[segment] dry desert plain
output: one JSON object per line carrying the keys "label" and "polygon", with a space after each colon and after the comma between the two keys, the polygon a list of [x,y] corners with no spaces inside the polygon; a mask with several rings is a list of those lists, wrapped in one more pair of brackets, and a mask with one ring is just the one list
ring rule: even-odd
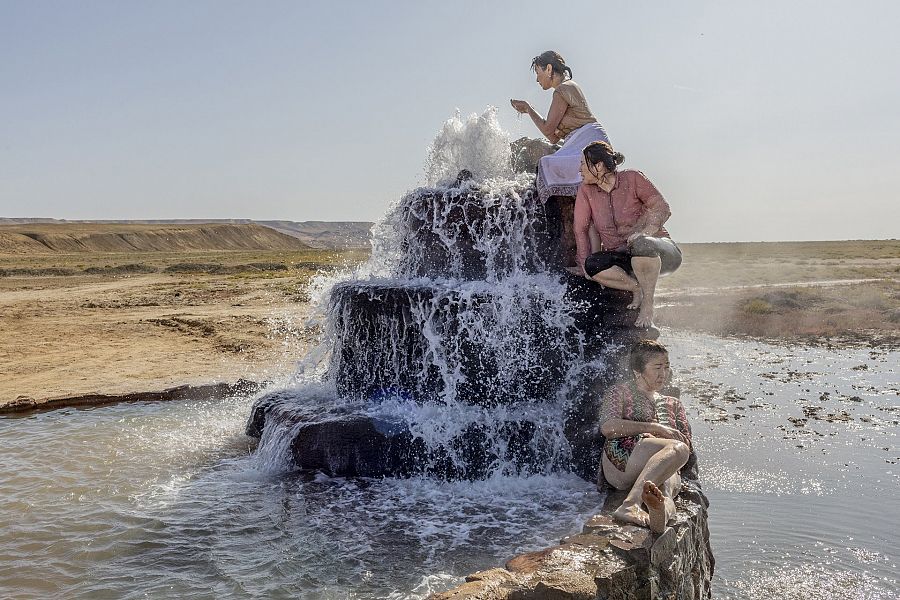
{"label": "dry desert plain", "polygon": [[[361,250],[315,250],[252,228],[256,225],[232,225],[218,231],[197,225],[181,226],[177,235],[159,226],[142,225],[122,236],[122,225],[0,226],[0,413],[61,404],[98,394],[123,395],[219,382],[284,380],[292,373],[296,362],[319,334],[306,320],[310,307],[308,286],[315,275],[353,266],[367,257]],[[897,347],[900,337],[900,240],[880,241],[686,244],[683,268],[659,283],[657,322],[664,326],[700,330],[723,335],[747,335],[776,341]],[[46,242],[38,246],[21,240],[24,233],[27,239]]]}

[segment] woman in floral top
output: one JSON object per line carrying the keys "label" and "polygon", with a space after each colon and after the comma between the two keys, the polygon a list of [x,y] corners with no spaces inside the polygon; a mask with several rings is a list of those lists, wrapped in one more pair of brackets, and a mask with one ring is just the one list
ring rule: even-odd
{"label": "woman in floral top", "polygon": [[651,528],[655,533],[661,533],[675,513],[674,498],[680,491],[681,483],[679,472],[689,459],[691,451],[691,430],[682,404],[677,398],[659,395],[658,391],[666,385],[670,375],[668,353],[665,347],[655,341],[641,340],[631,350],[630,365],[634,378],[612,387],[604,398],[599,427],[606,440],[603,451],[601,476],[618,490],[630,490],[623,503],[612,515],[618,519]]}

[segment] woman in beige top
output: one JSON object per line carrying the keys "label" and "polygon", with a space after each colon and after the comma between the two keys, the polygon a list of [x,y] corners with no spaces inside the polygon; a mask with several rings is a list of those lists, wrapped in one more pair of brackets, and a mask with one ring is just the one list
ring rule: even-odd
{"label": "woman in beige top", "polygon": [[528,114],[541,132],[551,143],[564,142],[557,152],[541,159],[538,170],[537,186],[540,197],[545,202],[551,195],[574,196],[581,181],[580,164],[582,151],[590,142],[601,141],[609,142],[606,132],[591,112],[580,86],[572,80],[572,71],[557,52],[549,50],[532,59],[532,68],[536,75],[536,82],[545,90],[553,88],[553,99],[546,119],[536,112],[528,102],[523,100],[511,100],[512,107],[520,113]]}

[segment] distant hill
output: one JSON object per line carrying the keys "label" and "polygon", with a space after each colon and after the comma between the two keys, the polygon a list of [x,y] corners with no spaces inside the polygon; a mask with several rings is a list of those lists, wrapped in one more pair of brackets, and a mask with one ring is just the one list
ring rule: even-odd
{"label": "distant hill", "polygon": [[5,220],[0,225],[0,253],[11,254],[102,252],[160,252],[215,251],[303,250],[310,247],[298,239],[265,226],[253,223],[237,224],[221,223],[187,224],[114,223],[52,222],[11,223]]}
{"label": "distant hill", "polygon": [[370,233],[373,223],[369,222],[337,222],[315,221],[296,222],[288,221],[257,221],[280,232],[296,237],[313,248],[331,249],[350,248],[369,248]]}
{"label": "distant hill", "polygon": [[207,219],[129,220],[110,220],[76,221],[42,218],[0,218],[0,229],[5,225],[65,224],[74,225],[157,225],[235,225],[258,224],[295,238],[311,248],[322,249],[368,248],[372,222],[341,222],[313,221],[297,222],[281,220],[263,221],[256,221],[248,219]]}

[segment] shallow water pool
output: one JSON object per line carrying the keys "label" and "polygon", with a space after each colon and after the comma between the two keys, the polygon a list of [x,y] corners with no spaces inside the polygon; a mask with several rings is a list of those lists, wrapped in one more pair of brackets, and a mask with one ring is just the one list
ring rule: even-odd
{"label": "shallow water pool", "polygon": [[0,419],[0,443],[5,458],[0,477],[5,499],[0,512],[0,598],[416,598],[459,582],[459,575],[504,561],[517,552],[543,547],[570,533],[596,508],[599,498],[594,487],[574,476],[507,478],[478,482],[445,483],[426,480],[347,479],[310,475],[273,475],[260,470],[242,431],[251,402],[241,397],[221,401],[117,405],[85,410],[63,410],[24,417]]}
{"label": "shallow water pool", "polygon": [[[128,404],[0,418],[0,491],[0,598],[420,598],[458,583],[466,573],[500,564],[517,553],[544,547],[577,530],[600,503],[595,487],[573,476],[492,479],[488,481],[445,483],[426,480],[352,480],[311,475],[273,475],[260,467],[243,432],[252,399],[230,398],[216,401]],[[789,347],[664,331],[694,431],[705,490],[711,501],[710,526],[717,566],[714,590],[716,598],[888,599],[898,597],[897,564],[900,558],[900,515],[895,500],[898,488],[898,352]]]}

